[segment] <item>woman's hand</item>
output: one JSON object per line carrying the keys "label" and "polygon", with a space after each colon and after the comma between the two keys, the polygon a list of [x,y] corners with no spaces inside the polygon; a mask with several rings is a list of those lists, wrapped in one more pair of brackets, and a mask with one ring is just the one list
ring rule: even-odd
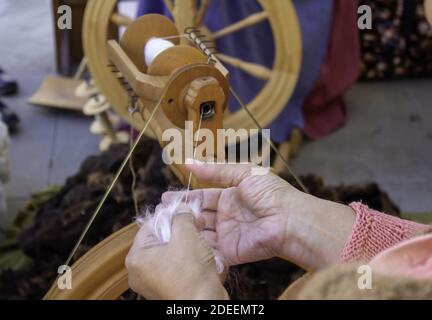
{"label": "woman's hand", "polygon": [[[200,198],[205,221],[204,235],[211,245],[215,247],[225,264],[229,266],[271,258],[277,256],[285,258],[309,270],[319,269],[330,264],[337,263],[341,252],[354,222],[354,213],[349,207],[320,199],[299,191],[282,179],[270,173],[256,176],[255,172],[260,172],[255,165],[217,164],[205,164],[195,161],[188,167],[198,178],[228,188],[195,190],[189,193],[189,199]],[[172,191],[163,195],[162,202],[169,202],[173,195]]]}
{"label": "woman's hand", "polygon": [[125,262],[129,278],[129,284],[132,290],[140,294],[147,299],[227,299],[228,295],[221,282],[217,273],[213,252],[197,228],[194,217],[187,206],[181,205],[173,219],[171,240],[168,244],[158,244],[157,240],[149,226],[145,225],[140,229],[128,254]]}

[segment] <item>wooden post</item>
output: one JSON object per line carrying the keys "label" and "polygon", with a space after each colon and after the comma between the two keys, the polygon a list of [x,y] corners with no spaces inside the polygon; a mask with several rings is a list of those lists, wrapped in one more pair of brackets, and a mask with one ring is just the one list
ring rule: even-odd
{"label": "wooden post", "polygon": [[[78,67],[83,57],[82,39],[81,35],[82,31],[82,23],[87,0],[52,0],[53,24],[55,37],[56,55],[56,67],[57,73],[66,76],[72,76]],[[60,30],[57,26],[58,17],[60,17],[57,11],[60,5],[69,5],[72,10],[72,30]]]}

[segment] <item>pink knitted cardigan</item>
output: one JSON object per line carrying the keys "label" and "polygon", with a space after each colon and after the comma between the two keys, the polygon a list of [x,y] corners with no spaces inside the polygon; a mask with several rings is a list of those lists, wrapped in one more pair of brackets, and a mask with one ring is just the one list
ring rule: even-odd
{"label": "pink knitted cardigan", "polygon": [[346,263],[360,261],[368,261],[379,253],[403,241],[430,230],[430,226],[425,225],[405,220],[382,213],[371,209],[361,203],[356,202],[349,205],[356,212],[356,219],[351,233],[341,254],[340,263]]}

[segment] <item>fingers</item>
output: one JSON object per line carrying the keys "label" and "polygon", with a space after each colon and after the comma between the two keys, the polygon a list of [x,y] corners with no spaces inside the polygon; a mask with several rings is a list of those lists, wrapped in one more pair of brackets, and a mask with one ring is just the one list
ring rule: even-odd
{"label": "fingers", "polygon": [[177,211],[176,215],[173,217],[172,230],[172,234],[170,243],[188,245],[195,246],[199,243],[206,243],[206,246],[211,246],[210,244],[201,240],[205,240],[204,234],[213,234],[213,245],[215,245],[216,235],[214,231],[201,231],[197,225],[196,220],[191,212],[187,213],[188,206],[181,204],[184,208]]}
{"label": "fingers", "polygon": [[161,203],[164,204],[172,203],[173,201],[177,201],[180,196],[184,196],[185,195],[185,191],[181,190],[182,191],[168,191],[163,193],[161,197]]}
{"label": "fingers", "polygon": [[[197,200],[201,203],[201,210],[212,210],[216,211],[218,206],[219,199],[223,189],[209,188],[211,189],[205,189],[193,190],[189,191],[188,198],[188,202],[191,202]],[[186,191],[168,191],[163,194],[161,198],[162,203],[165,204],[170,203],[177,200],[179,196],[184,195]]]}
{"label": "fingers", "polygon": [[184,203],[180,203],[175,210],[175,215],[180,215],[185,214],[192,215],[193,218],[193,213],[191,209],[191,208]]}
{"label": "fingers", "polygon": [[252,173],[252,169],[258,167],[254,164],[226,164],[204,163],[195,160],[191,160],[186,166],[190,171],[200,179],[217,185],[221,187],[227,187],[238,186],[245,178],[249,177]]}
{"label": "fingers", "polygon": [[195,224],[198,230],[201,231],[207,230],[214,231],[216,227],[215,225],[216,217],[215,219],[216,213],[213,211],[205,211],[201,213],[199,217],[196,217],[194,214],[195,220]]}
{"label": "fingers", "polygon": [[155,235],[153,229],[151,225],[147,223],[143,223],[137,233],[133,244],[133,248],[142,248],[154,246],[160,244]]}
{"label": "fingers", "polygon": [[[196,220],[197,227],[201,231],[205,229],[211,230],[215,230],[215,217],[217,209],[220,196],[223,189],[203,189],[201,190],[196,190],[190,191],[188,196],[189,202],[197,201],[201,203],[201,209],[200,207],[201,214]],[[184,193],[184,191],[170,191],[164,193],[161,198],[162,205],[167,205],[177,200],[180,194]]]}
{"label": "fingers", "polygon": [[200,230],[215,231],[216,227],[216,213],[217,212],[213,211],[206,210],[202,212],[201,217],[204,223],[203,224],[200,228]]}
{"label": "fingers", "polygon": [[192,245],[198,238],[199,234],[198,229],[196,225],[195,219],[192,213],[181,213],[173,216],[172,230],[172,234],[170,242],[177,243],[186,243],[190,242]]}
{"label": "fingers", "polygon": [[208,244],[212,249],[217,249],[218,247],[217,240],[217,236],[216,232],[212,231],[203,231],[202,234],[204,238]]}

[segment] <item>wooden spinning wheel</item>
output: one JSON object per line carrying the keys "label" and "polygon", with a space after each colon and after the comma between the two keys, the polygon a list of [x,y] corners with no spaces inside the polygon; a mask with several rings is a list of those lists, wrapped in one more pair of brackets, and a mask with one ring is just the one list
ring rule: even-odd
{"label": "wooden spinning wheel", "polygon": [[[165,1],[173,16],[178,30],[181,34],[186,27],[199,27],[211,39],[216,40],[248,27],[253,26],[268,19],[272,30],[275,46],[275,52],[273,68],[269,69],[264,66],[252,63],[224,54],[217,55],[219,59],[224,63],[233,65],[254,77],[267,81],[264,87],[248,105],[249,110],[253,113],[260,124],[265,127],[274,120],[286,105],[293,91],[297,81],[301,64],[301,36],[296,14],[291,1],[269,0],[258,0],[263,10],[211,34],[203,24],[203,18],[208,7],[210,0],[203,0],[200,7],[196,9],[195,0],[185,0],[177,1],[167,0]],[[116,112],[125,120],[130,122],[127,106],[129,102],[127,93],[124,88],[106,66],[109,62],[106,46],[107,40],[113,38],[111,25],[124,26],[133,22],[128,18],[116,13],[117,0],[89,0],[85,12],[83,30],[83,44],[88,63],[88,67],[101,93],[106,96]],[[247,129],[257,127],[246,112],[242,109],[233,113],[226,112],[223,123],[223,127],[236,129],[243,128]],[[144,121],[136,115],[133,122],[134,127],[139,130],[143,127]]]}
{"label": "wooden spinning wheel", "polygon": [[[244,110],[231,114],[225,112],[229,94],[228,73],[220,62],[231,63],[247,72],[268,80],[266,86],[248,106],[261,125],[266,125],[274,119],[287,102],[296,82],[300,65],[300,36],[294,11],[290,1],[260,0],[264,11],[245,19],[214,34],[219,37],[259,22],[266,18],[270,21],[274,34],[277,51],[273,70],[241,61],[231,57],[220,55],[209,64],[209,58],[196,48],[180,43],[177,28],[193,25],[199,25],[208,1],[202,1],[202,7],[196,12],[193,7],[194,1],[182,1],[183,8],[190,8],[189,15],[179,13],[181,7],[169,6],[177,19],[175,25],[168,19],[158,15],[146,15],[133,22],[123,17],[113,13],[117,1],[105,0],[89,0],[86,13],[84,31],[84,44],[90,70],[99,88],[111,103],[116,111],[126,120],[131,119],[128,111],[129,97],[127,92],[118,80],[118,75],[125,79],[130,87],[138,97],[138,110],[132,123],[143,134],[149,123],[156,138],[160,141],[163,130],[175,127],[182,129],[182,124],[186,120],[192,121],[196,128],[204,128],[214,131],[221,127],[235,128],[256,128],[255,123]],[[116,299],[128,289],[127,276],[124,261],[138,228],[135,224],[131,224],[112,235],[90,250],[72,266],[73,286],[72,290],[60,290],[55,282],[44,299]],[[157,56],[149,66],[145,65],[143,54],[144,45],[153,37],[167,37],[175,45]],[[109,22],[129,25],[120,42],[111,40],[106,43]],[[187,174],[181,165],[173,165],[173,171],[183,183],[187,185]],[[203,122],[204,108],[210,103],[212,107],[211,116]],[[114,75],[107,67],[111,62],[116,68]],[[203,187],[198,181],[193,181],[193,185]],[[292,43],[282,39],[293,39]]]}

